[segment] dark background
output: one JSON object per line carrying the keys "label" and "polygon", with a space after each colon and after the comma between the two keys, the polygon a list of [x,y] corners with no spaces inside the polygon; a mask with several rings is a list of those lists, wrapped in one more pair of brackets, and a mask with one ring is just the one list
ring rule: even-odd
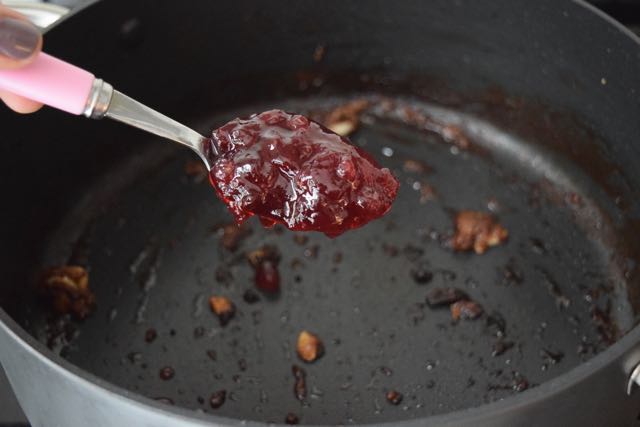
{"label": "dark background", "polygon": [[[591,0],[590,2],[598,7],[624,24],[637,34],[640,35],[640,0],[619,0],[615,1],[601,0]],[[27,426],[26,421],[11,391],[10,387],[1,368],[0,371],[0,427],[10,427]],[[77,5],[84,3],[84,0],[54,0],[45,2],[57,4],[71,8],[77,7]]]}

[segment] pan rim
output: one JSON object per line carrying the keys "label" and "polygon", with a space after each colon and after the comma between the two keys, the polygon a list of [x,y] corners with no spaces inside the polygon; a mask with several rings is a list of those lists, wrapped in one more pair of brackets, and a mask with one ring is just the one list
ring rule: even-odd
{"label": "pan rim", "polygon": [[[462,421],[471,420],[491,419],[502,413],[531,405],[550,399],[594,375],[597,371],[606,367],[614,361],[625,357],[634,345],[640,341],[640,326],[636,326],[610,347],[583,363],[558,376],[535,387],[497,401],[448,413],[421,418],[380,423],[357,424],[363,426],[393,426],[408,427],[428,425],[438,426],[457,425]],[[83,386],[92,388],[104,398],[117,399],[128,405],[180,418],[187,422],[196,423],[203,420],[204,425],[237,426],[265,426],[264,422],[240,420],[211,414],[202,414],[186,408],[166,405],[136,392],[129,391],[73,364],[56,354],[29,334],[0,307],[0,329],[12,339],[27,353],[63,376],[71,375],[76,382],[80,382]],[[326,425],[308,425],[312,427],[326,427]]]}
{"label": "pan rim", "polygon": [[[614,362],[626,377],[629,366],[626,362],[633,350],[640,341],[640,325],[636,325],[620,339],[608,348],[587,361],[572,368],[568,371],[524,392],[493,402],[448,413],[409,420],[370,424],[358,424],[364,426],[394,426],[407,427],[429,425],[457,425],[463,421],[474,420],[491,419],[505,413],[550,399],[576,385],[588,379]],[[251,426],[262,426],[266,423],[255,421],[244,421],[212,414],[198,413],[190,409],[166,405],[136,392],[131,391],[105,380],[75,365],[56,354],[33,337],[0,307],[0,330],[32,357],[64,376],[71,375],[75,381],[96,391],[101,397],[120,400],[123,404],[179,419],[192,425]],[[583,0],[569,0],[571,2],[594,14],[629,38],[640,47],[640,37],[601,10]],[[47,29],[47,31],[73,18],[101,0],[88,0],[75,10]]]}

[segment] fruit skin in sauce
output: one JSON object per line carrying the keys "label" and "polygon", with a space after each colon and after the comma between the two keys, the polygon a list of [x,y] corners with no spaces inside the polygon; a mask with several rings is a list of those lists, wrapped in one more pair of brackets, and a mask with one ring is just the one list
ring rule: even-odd
{"label": "fruit skin in sauce", "polygon": [[331,237],[361,226],[386,214],[397,194],[399,183],[387,168],[380,168],[370,156],[344,138],[303,116],[272,109],[245,119],[235,119],[213,131],[212,142],[220,154],[213,163],[210,175],[211,184],[239,223],[254,215],[258,215],[265,226],[281,223],[291,230],[323,232]]}

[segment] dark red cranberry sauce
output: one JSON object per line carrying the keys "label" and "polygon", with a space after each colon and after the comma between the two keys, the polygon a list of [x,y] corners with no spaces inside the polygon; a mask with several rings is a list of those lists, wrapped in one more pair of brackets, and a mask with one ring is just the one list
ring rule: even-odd
{"label": "dark red cranberry sauce", "polygon": [[344,138],[303,116],[272,109],[245,119],[235,119],[214,131],[212,141],[220,154],[213,162],[209,177],[219,197],[224,201],[239,223],[256,214],[266,227],[280,222],[291,230],[320,231],[332,237],[361,226],[383,215],[389,210],[398,190],[399,183],[387,168],[380,168],[371,157]]}

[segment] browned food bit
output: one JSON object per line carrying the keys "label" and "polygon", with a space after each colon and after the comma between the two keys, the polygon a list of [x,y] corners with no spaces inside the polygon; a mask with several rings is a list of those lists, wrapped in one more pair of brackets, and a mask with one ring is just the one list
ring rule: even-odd
{"label": "browned food bit", "polygon": [[424,204],[429,201],[433,200],[437,197],[437,193],[435,188],[431,185],[424,181],[419,183],[420,200],[419,198],[420,204]]}
{"label": "browned food bit", "polygon": [[225,402],[226,400],[226,390],[222,389],[217,391],[213,393],[212,394],[209,400],[209,405],[210,403],[211,408],[216,409],[220,408]]}
{"label": "browned food bit", "polygon": [[456,302],[464,299],[468,299],[468,295],[463,291],[457,288],[446,287],[448,288],[433,288],[429,290],[426,296],[426,300],[427,304],[431,307],[435,307],[452,304]]}
{"label": "browned food bit", "polygon": [[321,340],[315,335],[305,330],[304,330],[298,335],[297,347],[296,347],[298,356],[304,361],[308,363],[314,362],[324,354],[324,346]]}
{"label": "browned food bit", "polygon": [[244,238],[251,234],[251,228],[247,225],[243,223],[239,225],[235,223],[230,223],[217,227],[218,233],[221,233],[220,237],[222,246],[226,249],[232,252],[236,251]]}
{"label": "browned food bit", "polygon": [[175,374],[175,372],[173,368],[169,366],[165,366],[167,367],[163,367],[159,372],[159,375],[162,380],[169,380],[173,378]]}
{"label": "browned food bit", "polygon": [[72,314],[81,319],[86,318],[91,312],[95,306],[95,296],[89,287],[89,276],[87,270],[80,266],[75,266],[69,265],[49,268],[42,275],[39,287],[40,291],[47,297],[51,299],[54,310],[60,314]]}
{"label": "browned food bit", "polygon": [[296,398],[300,401],[302,401],[306,398],[307,394],[306,381],[306,371],[302,368],[296,365],[292,365],[292,372],[295,380],[294,385],[294,394]]}
{"label": "browned food bit", "polygon": [[207,169],[204,163],[200,160],[190,160],[185,163],[184,167],[184,171],[187,176],[193,179],[194,182],[199,183],[204,181],[207,179],[209,171]]}
{"label": "browned food bit", "polygon": [[418,284],[426,284],[430,282],[433,278],[433,273],[424,265],[419,265],[411,270],[411,275],[414,281]]}
{"label": "browned food bit", "polygon": [[511,385],[512,390],[517,391],[515,392],[520,392],[524,391],[529,388],[529,383],[527,379],[522,375],[516,372],[513,374],[512,387]]}
{"label": "browned food bit", "polygon": [[321,44],[317,45],[313,53],[313,58],[314,62],[321,62],[323,59],[326,52],[326,48],[324,44]]}
{"label": "browned food bit", "polygon": [[476,254],[482,254],[490,247],[496,246],[504,242],[508,237],[508,230],[498,223],[493,215],[484,212],[472,211],[459,211],[455,218],[455,226],[456,230],[451,242],[452,248],[456,251],[468,251],[473,249]]}
{"label": "browned food bit", "polygon": [[450,309],[453,322],[454,321],[458,321],[460,319],[467,320],[472,320],[476,319],[482,315],[484,311],[482,307],[479,303],[469,300],[461,300],[451,304]]}
{"label": "browned food bit", "polygon": [[425,174],[431,173],[433,171],[431,167],[427,165],[423,162],[415,159],[408,159],[403,162],[403,170],[408,173]]}
{"label": "browned food bit", "polygon": [[395,390],[391,390],[386,393],[386,400],[391,404],[395,405],[399,405],[403,399],[403,395],[397,391]]}
{"label": "browned food bit", "polygon": [[328,113],[322,122],[328,128],[332,131],[344,137],[348,136],[356,130],[360,123],[360,115],[369,105],[369,101],[364,99],[357,99],[339,106]]}
{"label": "browned food bit", "polygon": [[231,300],[226,297],[220,296],[212,296],[209,300],[210,305],[212,310],[217,316],[220,322],[220,326],[225,326],[235,315],[236,310],[235,306]]}
{"label": "browned food bit", "polygon": [[157,331],[153,328],[149,328],[145,333],[145,342],[150,343],[154,341],[157,337]]}
{"label": "browned food bit", "polygon": [[299,423],[299,417],[296,415],[292,413],[288,413],[285,419],[285,424],[290,425],[298,425]]}
{"label": "browned food bit", "polygon": [[256,268],[262,263],[267,260],[273,262],[274,264],[278,264],[280,260],[280,253],[276,246],[266,245],[257,249],[246,254],[247,261],[252,265],[252,267]]}

